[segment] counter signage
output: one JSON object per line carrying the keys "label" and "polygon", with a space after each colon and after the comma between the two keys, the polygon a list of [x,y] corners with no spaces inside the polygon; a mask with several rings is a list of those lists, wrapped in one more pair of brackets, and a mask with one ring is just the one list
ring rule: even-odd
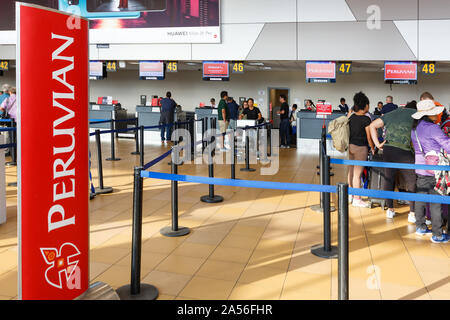
{"label": "counter signage", "polygon": [[206,61],[204,62],[203,63],[203,80],[228,80],[229,78],[229,63],[224,61]]}
{"label": "counter signage", "polygon": [[0,71],[8,71],[9,67],[9,61],[7,60],[0,60]]}
{"label": "counter signage", "polygon": [[167,61],[167,66],[166,68],[167,72],[173,72],[171,73],[178,72],[178,66],[177,61],[169,61],[168,63]]}
{"label": "counter signage", "polygon": [[244,62],[240,61],[236,61],[231,63],[232,68],[231,66],[232,73],[241,74],[245,73],[244,72]]}
{"label": "counter signage", "polygon": [[115,61],[107,61],[106,64],[106,71],[109,72],[116,72],[117,70],[117,62]]}
{"label": "counter signage", "polygon": [[337,65],[337,69],[339,74],[346,75],[351,75],[352,73],[352,62],[339,62]]}
{"label": "counter signage", "polygon": [[435,62],[422,62],[420,68],[421,73],[426,75],[430,75],[435,74],[436,70],[436,67]]}
{"label": "counter signage", "polygon": [[[56,300],[74,299],[86,291],[89,284],[89,239],[88,208],[89,195],[88,180],[88,96],[88,20],[80,19],[78,28],[69,28],[67,21],[70,15],[42,7],[18,2],[16,6],[17,40],[18,128],[18,246],[19,261],[18,270],[19,299]],[[35,107],[36,100],[40,102],[40,108]]]}
{"label": "counter signage", "polygon": [[316,104],[316,115],[331,115],[332,113],[332,106],[330,103],[324,102],[325,103],[320,103]]}

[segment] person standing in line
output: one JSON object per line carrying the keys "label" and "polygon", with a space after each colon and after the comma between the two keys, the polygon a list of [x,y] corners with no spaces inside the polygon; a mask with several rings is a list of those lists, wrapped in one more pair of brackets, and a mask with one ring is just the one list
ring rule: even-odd
{"label": "person standing in line", "polygon": [[128,9],[128,0],[120,0],[119,3],[119,4],[118,8],[121,9]]}
{"label": "person standing in line", "polygon": [[[399,108],[373,121],[370,125],[370,131],[373,142],[378,149],[383,150],[383,162],[405,163],[414,164],[414,151],[412,148],[410,131],[412,127],[413,123],[412,115],[416,112],[416,103],[414,101],[409,103],[403,108]],[[395,185],[395,178],[398,171],[405,181],[408,192],[415,193],[416,189],[416,176],[414,170],[406,169],[384,168],[384,174],[385,176],[383,189],[387,191],[394,191]],[[387,199],[387,206],[386,217],[391,220],[396,214],[394,208],[394,203],[392,199]],[[409,202],[410,208],[410,212],[408,216],[408,222],[412,223],[416,223],[414,202]],[[379,142],[378,129],[385,129],[385,140],[381,143]]]}
{"label": "person standing in line", "polygon": [[377,107],[375,108],[374,115],[376,116],[380,116],[382,115],[381,111],[383,107],[383,104],[380,100],[377,104]]}
{"label": "person standing in line", "polygon": [[349,112],[349,108],[347,104],[346,103],[345,97],[344,99],[343,96],[340,100],[340,105],[338,106],[341,112],[347,113]]}
{"label": "person standing in line", "polygon": [[297,143],[297,130],[296,132],[297,124],[297,111],[298,107],[297,104],[293,104],[292,109],[292,110],[289,117],[291,128],[292,137],[291,138],[291,143],[293,140],[295,147]]}
{"label": "person standing in line", "polygon": [[387,96],[386,99],[386,103],[383,107],[381,111],[381,115],[382,113],[383,115],[392,111],[398,108],[398,106],[397,105],[393,103],[393,97],[391,96]]}
{"label": "person standing in line", "polygon": [[4,84],[2,87],[2,89],[0,97],[0,105],[2,104],[4,100],[6,100],[9,96],[10,86],[8,84]]}
{"label": "person standing in line", "polygon": [[230,119],[229,120],[229,128],[233,130],[237,129],[236,128],[236,122],[238,118],[238,112],[239,106],[232,97],[228,97],[227,101],[227,105],[229,110]]}
{"label": "person standing in line", "polygon": [[[369,126],[372,120],[366,114],[369,109],[369,100],[365,94],[361,92],[355,94],[353,112],[348,114],[350,134],[349,139],[349,147],[348,152],[350,161],[351,160],[367,161],[369,149],[369,145],[373,153],[374,147],[371,137],[370,139]],[[349,187],[357,188],[361,188],[361,176],[364,166],[349,166],[348,173],[348,181]],[[352,205],[356,207],[361,207],[368,208],[371,206],[369,202],[363,201],[360,196],[353,196]]]}
{"label": "person standing in line", "polygon": [[249,120],[261,120],[262,116],[261,112],[260,112],[259,108],[255,107],[254,104],[254,99],[252,98],[250,98],[247,100],[248,108],[243,107],[245,108],[240,116],[240,119],[243,119],[246,115],[246,119]]}
{"label": "person standing in line", "polygon": [[223,91],[220,93],[221,99],[218,106],[218,115],[219,129],[221,134],[221,147],[223,151],[225,149],[224,140],[224,135],[229,125],[230,114],[227,103],[228,96],[228,92],[227,91]]}
{"label": "person standing in line", "polygon": [[[174,115],[177,103],[171,98],[171,92],[167,92],[166,97],[161,100],[161,106],[160,125],[164,125],[161,128],[161,141],[162,143],[171,141],[172,126],[174,122]],[[166,136],[163,135],[166,134]]]}
{"label": "person standing in line", "polygon": [[280,116],[280,137],[281,141],[280,144],[280,148],[290,148],[290,131],[289,110],[289,105],[288,105],[286,96],[283,94],[279,96],[279,100],[281,104],[280,110],[276,113]]}
{"label": "person standing in line", "polygon": [[8,90],[9,97],[4,100],[3,101],[0,106],[0,110],[6,112],[6,113],[9,117],[15,121],[17,121],[17,115],[16,94],[16,88],[15,87],[11,88]]}
{"label": "person standing in line", "polygon": [[[417,104],[417,112],[411,116],[414,120],[411,132],[411,139],[413,143],[415,152],[415,164],[428,164],[437,158],[442,148],[450,154],[450,138],[443,132],[439,126],[434,123],[437,119],[438,115],[443,112],[444,108],[436,106],[433,100],[426,99],[421,101]],[[425,219],[426,213],[426,202],[415,201],[416,227],[416,234],[421,236],[432,234],[431,241],[434,243],[449,243],[450,235],[443,233],[443,218],[442,205],[439,203],[429,203],[431,214],[432,228],[431,232],[427,227]],[[434,189],[436,185],[436,180],[434,171],[417,169],[416,193],[421,194],[429,194],[440,195]]]}

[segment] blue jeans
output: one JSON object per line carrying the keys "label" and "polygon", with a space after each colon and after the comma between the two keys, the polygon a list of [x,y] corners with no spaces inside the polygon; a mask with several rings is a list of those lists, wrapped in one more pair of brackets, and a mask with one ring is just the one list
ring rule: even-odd
{"label": "blue jeans", "polygon": [[[170,141],[171,139],[171,126],[167,126],[167,124],[164,125],[166,126],[161,127],[161,141],[165,141],[163,140]],[[166,135],[166,138],[163,137]]]}
{"label": "blue jeans", "polygon": [[280,124],[280,133],[281,141],[280,145],[286,145],[286,146],[290,145],[291,139],[289,130],[290,128],[290,123],[289,119],[283,119]]}

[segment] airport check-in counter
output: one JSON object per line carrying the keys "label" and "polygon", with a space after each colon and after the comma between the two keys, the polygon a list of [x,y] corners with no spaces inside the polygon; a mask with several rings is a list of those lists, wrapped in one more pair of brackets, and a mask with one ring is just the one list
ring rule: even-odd
{"label": "airport check-in counter", "polygon": [[[138,105],[136,107],[136,116],[138,119],[138,126],[158,126],[160,123],[161,110],[160,107],[154,107]],[[187,117],[186,112],[178,110],[177,108],[174,115],[174,121],[185,122]],[[160,128],[154,128],[152,129],[147,129],[150,131],[160,131]]]}
{"label": "airport check-in counter", "polygon": [[[118,120],[127,119],[127,113],[126,109],[122,109],[119,105],[112,105],[89,103],[89,120],[112,120],[110,119]],[[91,124],[89,128],[104,129],[111,129],[111,122],[106,122],[102,123]],[[127,125],[126,122],[121,123],[117,122],[115,129],[126,128]]]}
{"label": "airport check-in counter", "polygon": [[[195,111],[195,120],[200,120],[204,118],[207,118],[207,127],[204,129],[207,130],[211,127],[211,118],[216,118],[217,124],[217,129],[219,129],[218,118],[218,112],[217,108],[196,108]],[[200,121],[195,121],[195,141],[199,141],[201,140],[202,132],[202,122]]]}
{"label": "airport check-in counter", "polygon": [[[328,135],[328,126],[329,122],[335,119],[345,115],[345,113],[338,111],[333,111],[331,115],[324,116],[320,116],[316,115],[316,112],[310,111],[302,110],[297,113],[297,149],[302,153],[319,154],[319,141],[321,137],[322,127],[325,119],[325,123],[327,130]],[[327,150],[333,152],[337,152],[332,146],[332,141],[327,139]],[[333,154],[329,152],[329,156]],[[338,154],[342,155],[341,153]]]}

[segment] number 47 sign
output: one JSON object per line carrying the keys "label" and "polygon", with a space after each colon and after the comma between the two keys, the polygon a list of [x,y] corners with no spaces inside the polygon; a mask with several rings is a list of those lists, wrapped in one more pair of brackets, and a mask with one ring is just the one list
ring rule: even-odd
{"label": "number 47 sign", "polygon": [[352,62],[340,62],[337,64],[338,72],[339,74],[350,75],[352,72]]}

